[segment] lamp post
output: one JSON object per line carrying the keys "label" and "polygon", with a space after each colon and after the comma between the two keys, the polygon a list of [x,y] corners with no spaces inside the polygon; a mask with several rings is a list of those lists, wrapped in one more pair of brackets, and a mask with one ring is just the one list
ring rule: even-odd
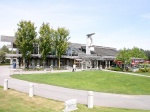
{"label": "lamp post", "polygon": [[88,34],[85,36],[90,37],[96,33],[90,33],[92,34]]}

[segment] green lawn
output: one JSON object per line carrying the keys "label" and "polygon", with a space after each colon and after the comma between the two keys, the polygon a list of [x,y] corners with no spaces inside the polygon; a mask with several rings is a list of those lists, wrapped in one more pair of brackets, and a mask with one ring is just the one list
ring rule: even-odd
{"label": "green lawn", "polygon": [[142,77],[135,76],[117,73],[110,72],[104,71],[83,71],[81,72],[77,72],[59,73],[40,74],[20,75],[13,75],[12,77],[33,82],[37,82],[42,83],[59,86],[70,88],[86,90],[90,90],[95,91],[112,93],[129,94],[141,94],[150,95],[150,78]]}
{"label": "green lawn", "polygon": [[150,76],[150,72],[146,72],[144,73],[138,73],[138,74]]}
{"label": "green lawn", "polygon": [[64,104],[61,102],[51,100],[35,96],[33,98],[29,98],[28,95],[28,94],[23,93],[15,91],[10,89],[6,91],[3,91],[2,87],[0,87],[0,112],[58,112],[64,108]]}
{"label": "green lawn", "polygon": [[[27,94],[15,91],[10,89],[4,92],[2,87],[0,87],[0,112],[62,112],[62,111],[64,108],[64,104],[65,103],[43,98],[36,96],[32,97],[34,98],[29,98]],[[79,109],[76,111],[73,112],[127,112],[125,111],[132,112],[150,112],[150,111],[138,110],[137,110],[119,109],[115,108],[97,107],[97,106],[92,109],[88,109],[85,105],[79,105],[81,104],[77,105]]]}

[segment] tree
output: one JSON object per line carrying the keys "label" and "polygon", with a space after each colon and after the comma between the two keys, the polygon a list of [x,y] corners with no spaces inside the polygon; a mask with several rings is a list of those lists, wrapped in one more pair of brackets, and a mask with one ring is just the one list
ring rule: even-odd
{"label": "tree", "polygon": [[60,69],[60,60],[61,56],[65,53],[68,47],[68,43],[69,37],[68,38],[69,34],[69,31],[67,29],[63,28],[58,28],[55,32],[54,40],[54,44],[56,52],[56,55],[58,59],[58,64]]}
{"label": "tree", "polygon": [[40,34],[39,39],[39,44],[42,60],[43,58],[43,65],[44,65],[46,58],[46,57],[51,50],[52,46],[53,38],[53,34],[54,30],[50,28],[49,24],[47,23],[46,25],[44,22],[40,28],[39,33]]}
{"label": "tree", "polygon": [[33,49],[33,44],[35,39],[37,35],[36,28],[34,25],[35,24],[30,21],[21,21],[18,25],[17,23],[18,27],[17,32],[15,34],[16,39],[15,42],[16,45],[22,55],[23,59],[23,64],[25,64],[25,59],[29,59],[32,53]]}
{"label": "tree", "polygon": [[131,57],[138,58],[142,58],[146,60],[147,60],[147,56],[145,55],[144,51],[136,47],[134,47],[131,49],[130,56]]}
{"label": "tree", "polygon": [[[123,48],[125,49],[121,49],[118,54],[116,58],[116,60],[118,60],[122,61],[123,65],[129,64],[130,62],[130,49],[129,49]],[[125,66],[124,65],[124,67],[125,67]]]}
{"label": "tree", "polygon": [[125,48],[120,50],[116,58],[116,60],[118,60],[122,61],[124,65],[129,64],[131,64],[131,58],[140,58],[147,59],[147,58],[144,52],[138,48],[136,47],[131,48],[133,49],[127,49]]}
{"label": "tree", "polygon": [[3,63],[5,59],[5,55],[6,53],[2,50],[0,50],[0,64],[2,61]]}
{"label": "tree", "polygon": [[9,53],[9,48],[8,50],[7,46],[4,45],[1,49],[2,50],[7,53]]}
{"label": "tree", "polygon": [[145,53],[148,58],[149,61],[150,59],[150,50],[144,50]]}
{"label": "tree", "polygon": [[10,52],[6,45],[4,45],[0,50],[0,63],[3,62],[9,62],[8,59],[7,61],[5,55]]}

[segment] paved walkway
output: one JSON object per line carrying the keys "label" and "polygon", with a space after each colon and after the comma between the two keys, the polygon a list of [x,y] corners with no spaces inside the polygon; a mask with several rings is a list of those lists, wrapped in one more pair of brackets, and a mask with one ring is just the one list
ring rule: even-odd
{"label": "paved walkway", "polygon": [[[150,95],[125,95],[106,93],[98,92],[94,92],[94,105],[99,106],[113,107],[120,108],[135,109],[150,110]],[[87,104],[87,91],[81,90],[70,89],[61,87],[54,86],[48,85],[43,84],[33,83],[35,86],[35,95],[41,96],[47,98],[53,99],[61,101],[65,101],[73,98],[77,99],[77,102],[83,104]],[[29,89],[29,86],[30,82],[11,78],[9,75],[10,73],[8,66],[0,66],[0,85],[3,85],[3,81],[7,78],[9,81],[9,88],[17,90],[23,92],[28,93]]]}
{"label": "paved walkway", "polygon": [[116,72],[122,74],[134,75],[135,76],[146,77],[150,78],[150,76],[138,74],[136,73],[125,72],[115,71],[107,70],[103,69],[103,71]]}

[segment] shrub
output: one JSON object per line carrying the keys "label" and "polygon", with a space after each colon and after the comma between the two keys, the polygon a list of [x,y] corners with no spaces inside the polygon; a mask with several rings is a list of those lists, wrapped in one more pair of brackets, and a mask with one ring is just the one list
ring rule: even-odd
{"label": "shrub", "polygon": [[108,70],[114,70],[114,68],[112,67],[108,68],[106,69]]}
{"label": "shrub", "polygon": [[132,68],[130,67],[128,70],[128,72],[132,72]]}
{"label": "shrub", "polygon": [[118,67],[114,68],[114,71],[122,71],[122,69]]}
{"label": "shrub", "polygon": [[142,73],[142,71],[140,69],[135,72],[136,73]]}
{"label": "shrub", "polygon": [[148,70],[149,74],[150,72],[150,67]]}
{"label": "shrub", "polygon": [[42,68],[26,68],[22,70],[26,71],[36,71],[45,70]]}
{"label": "shrub", "polygon": [[147,72],[147,69],[145,68],[140,68],[140,71],[143,72]]}

